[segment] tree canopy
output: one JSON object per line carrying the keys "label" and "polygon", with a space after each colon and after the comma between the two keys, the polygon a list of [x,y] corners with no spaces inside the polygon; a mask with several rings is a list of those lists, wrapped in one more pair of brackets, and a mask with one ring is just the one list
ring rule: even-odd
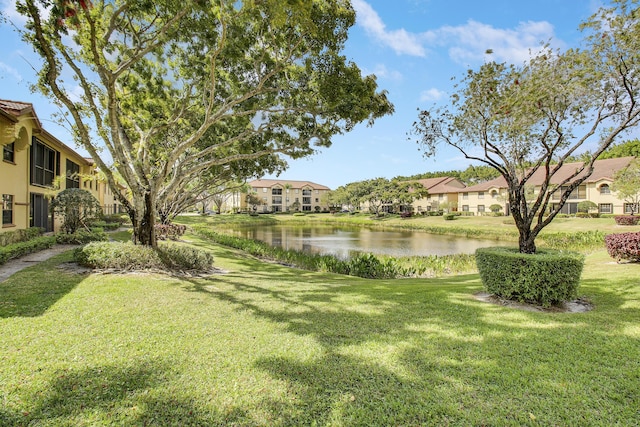
{"label": "tree canopy", "polygon": [[131,191],[131,198],[119,196],[133,223],[135,242],[155,246],[154,225],[158,208],[208,170],[219,170],[267,159],[266,170],[277,170],[286,167],[282,156],[297,158],[313,154],[316,147],[329,147],[333,136],[349,131],[360,122],[370,123],[394,110],[384,91],[378,91],[375,75],[363,76],[359,68],[340,54],[356,16],[348,0],[306,0],[293,2],[245,0],[176,1],[164,0],[149,2],[126,0],[81,2],[41,0],[19,0],[18,10],[29,19],[22,35],[44,59],[37,87],[65,107],[78,143],[86,149],[104,173],[114,193],[118,195],[114,169]]}
{"label": "tree canopy", "polygon": [[[459,150],[466,158],[480,162],[497,170],[507,180],[509,208],[519,231],[519,252],[532,253],[536,251],[535,238],[542,229],[550,223],[573,192],[592,173],[595,160],[629,129],[637,126],[640,120],[639,92],[640,42],[640,15],[635,1],[615,0],[612,8],[602,8],[580,27],[585,33],[583,48],[557,52],[547,47],[520,66],[493,62],[484,63],[478,70],[469,70],[452,95],[449,106],[421,111],[411,133],[427,156],[433,156],[439,144],[447,144]],[[568,176],[559,179],[556,174],[586,143],[593,141],[598,147]],[[531,196],[526,194],[534,175],[542,177]]]}

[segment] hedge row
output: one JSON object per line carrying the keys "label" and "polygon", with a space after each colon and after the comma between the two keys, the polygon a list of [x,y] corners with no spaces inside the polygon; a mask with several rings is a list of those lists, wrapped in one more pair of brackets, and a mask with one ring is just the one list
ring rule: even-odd
{"label": "hedge row", "polygon": [[519,253],[517,248],[492,247],[476,249],[476,260],[481,279],[488,292],[506,299],[522,302],[539,304],[546,307],[576,298],[581,274],[584,264],[584,256],[577,253],[552,250],[538,250],[536,254],[527,254]]}
{"label": "hedge row", "polygon": [[87,267],[101,269],[112,269],[128,271],[135,270],[145,270],[154,269],[163,270],[168,268],[174,270],[191,270],[208,271],[213,265],[213,255],[209,252],[181,244],[160,243],[155,250],[149,246],[135,245],[130,242],[115,242],[93,242],[75,250],[74,257],[79,264]]}
{"label": "hedge row", "polygon": [[32,227],[27,229],[22,229],[0,233],[0,247],[6,246],[12,244],[23,242],[33,239],[42,235],[45,230],[39,227]]}
{"label": "hedge row", "polygon": [[608,234],[604,238],[607,250],[610,256],[619,262],[622,260],[628,260],[636,262],[640,262],[640,232],[632,232],[628,233]]}
{"label": "hedge row", "polygon": [[50,248],[56,243],[56,238],[53,236],[42,236],[33,238],[29,240],[11,244],[4,246],[0,246],[0,264],[4,264],[6,261],[36,252]]}

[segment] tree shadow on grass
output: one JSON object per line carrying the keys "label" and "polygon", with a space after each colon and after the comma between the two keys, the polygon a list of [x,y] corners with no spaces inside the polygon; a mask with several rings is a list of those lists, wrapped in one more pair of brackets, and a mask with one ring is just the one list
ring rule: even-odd
{"label": "tree shadow on grass", "polygon": [[[59,300],[74,289],[86,276],[69,272],[56,268],[60,263],[71,261],[73,256],[71,250],[16,273],[0,284],[0,318],[21,317],[34,317],[42,315]],[[45,276],[44,272],[49,272]]]}
{"label": "tree shadow on grass", "polygon": [[[606,309],[597,314],[531,313],[476,301],[472,294],[482,289],[478,274],[426,280],[368,280],[345,276],[310,274],[306,277],[281,267],[269,266],[251,274],[253,280],[245,280],[241,272],[204,280],[192,280],[188,290],[206,293],[261,318],[283,325],[287,332],[312,339],[321,348],[302,358],[300,354],[273,355],[257,359],[254,366],[285,382],[292,397],[289,404],[266,398],[262,405],[275,414],[288,412],[289,418],[281,419],[281,425],[341,424],[348,425],[368,425],[374,420],[380,425],[531,425],[535,418],[544,425],[583,424],[590,419],[601,425],[620,423],[633,416],[637,392],[627,374],[640,352],[624,333],[630,318],[640,320],[624,306],[632,294],[615,283],[616,291],[598,291],[598,297],[606,301]],[[583,282],[588,291],[598,283],[588,280]],[[611,401],[605,408],[601,407],[602,398]],[[626,313],[621,320],[617,315],[620,309]]]}
{"label": "tree shadow on grass", "polygon": [[0,410],[0,425],[7,426],[39,425],[43,423],[50,425],[109,425],[144,426],[148,425],[165,426],[203,426],[233,424],[249,418],[243,410],[237,408],[225,413],[198,406],[197,402],[171,384],[177,374],[168,362],[155,362],[143,361],[138,364],[120,365],[106,365],[75,370],[67,369],[56,372],[43,388],[32,397],[33,403],[23,409],[12,411],[7,408]]}

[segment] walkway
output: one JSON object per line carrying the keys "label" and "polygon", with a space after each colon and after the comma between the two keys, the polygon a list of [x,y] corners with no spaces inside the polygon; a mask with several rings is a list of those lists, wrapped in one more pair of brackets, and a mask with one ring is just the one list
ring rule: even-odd
{"label": "walkway", "polygon": [[60,245],[56,244],[52,248],[33,253],[22,257],[10,260],[0,266],[0,283],[5,281],[13,274],[38,262],[44,261],[52,257],[61,253],[79,247],[76,245]]}

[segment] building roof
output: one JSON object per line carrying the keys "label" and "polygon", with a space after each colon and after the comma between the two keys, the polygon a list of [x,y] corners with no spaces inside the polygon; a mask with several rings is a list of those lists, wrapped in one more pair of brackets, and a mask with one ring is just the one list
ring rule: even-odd
{"label": "building roof", "polygon": [[310,181],[284,180],[272,179],[260,179],[252,181],[247,184],[252,187],[268,188],[276,186],[281,186],[283,187],[288,184],[294,189],[299,189],[305,187],[311,187],[318,190],[330,190],[330,188]]}
{"label": "building roof", "polygon": [[435,178],[431,178],[421,179],[415,180],[422,184],[427,190],[429,194],[458,193],[461,189],[466,188],[465,184],[460,181],[456,178],[452,177],[439,177]]}
{"label": "building roof", "polygon": [[67,145],[45,130],[37,116],[33,107],[33,104],[24,102],[0,99],[0,114],[8,118],[13,117],[13,122],[16,123],[21,116],[30,115],[30,118],[34,119],[35,123],[34,129],[36,129],[49,140],[59,145],[68,151],[74,154],[78,159],[82,159],[88,165],[94,164],[93,160],[81,155]]}
{"label": "building roof", "polygon": [[[613,181],[613,177],[616,172],[628,166],[635,157],[626,157],[597,160],[594,163],[594,169],[592,174],[587,178],[585,182],[590,183],[597,182],[601,180],[608,180]],[[560,184],[584,164],[582,162],[566,163],[557,171],[551,179],[551,184]],[[465,191],[469,192],[486,191],[492,188],[507,188],[506,180],[501,176],[492,180],[469,187],[467,187]],[[528,181],[531,185],[541,185],[545,177],[545,173],[544,169],[538,169]],[[584,176],[586,172],[582,171],[577,177]]]}

